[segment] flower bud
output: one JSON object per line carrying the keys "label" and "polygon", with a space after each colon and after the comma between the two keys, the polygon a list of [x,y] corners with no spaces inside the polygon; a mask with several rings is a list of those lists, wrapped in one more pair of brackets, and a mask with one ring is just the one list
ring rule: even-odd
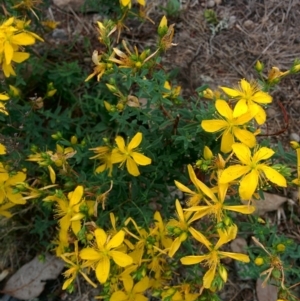
{"label": "flower bud", "polygon": [[257,257],[254,261],[255,265],[260,266],[264,264],[264,259],[261,257]]}

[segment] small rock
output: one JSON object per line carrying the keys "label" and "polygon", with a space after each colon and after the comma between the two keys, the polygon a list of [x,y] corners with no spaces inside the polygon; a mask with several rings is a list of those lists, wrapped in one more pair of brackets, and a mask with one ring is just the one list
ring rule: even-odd
{"label": "small rock", "polygon": [[55,39],[65,40],[68,39],[68,34],[65,29],[56,29],[58,28],[54,29],[52,33],[52,37]]}
{"label": "small rock", "polygon": [[57,6],[62,9],[69,10],[70,10],[70,8],[74,11],[80,11],[80,9],[84,6],[85,0],[53,0],[53,3]]}
{"label": "small rock", "polygon": [[246,29],[250,29],[253,28],[254,24],[255,23],[251,20],[245,20],[243,24]]}
{"label": "small rock", "polygon": [[300,136],[296,133],[291,133],[289,139],[290,137],[291,142],[292,141],[300,142]]}
{"label": "small rock", "polygon": [[228,26],[228,28],[232,28],[236,22],[236,18],[237,20],[236,16],[233,15],[229,17]]}
{"label": "small rock", "polygon": [[231,248],[232,251],[236,253],[241,253],[246,254],[247,252],[246,250],[247,246],[247,242],[244,238],[240,237],[235,238],[230,244]]}
{"label": "small rock", "polygon": [[208,0],[207,3],[207,7],[210,8],[214,7],[215,5],[215,0]]}
{"label": "small rock", "polygon": [[222,0],[215,0],[215,4],[218,5],[220,5],[222,2]]}

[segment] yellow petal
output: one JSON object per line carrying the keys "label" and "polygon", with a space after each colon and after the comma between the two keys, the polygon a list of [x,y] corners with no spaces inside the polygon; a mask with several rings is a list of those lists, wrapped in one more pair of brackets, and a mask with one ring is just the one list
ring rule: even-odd
{"label": "yellow petal", "polygon": [[278,172],[274,169],[268,166],[260,164],[259,167],[259,169],[263,170],[264,173],[267,179],[273,183],[277,184],[278,186],[285,187],[287,186],[286,179]]}
{"label": "yellow petal", "polygon": [[0,155],[2,155],[6,154],[6,148],[1,142],[0,144]]}
{"label": "yellow petal", "polygon": [[216,132],[226,128],[230,126],[229,125],[225,120],[203,120],[201,123],[202,128],[207,132]]}
{"label": "yellow petal", "polygon": [[110,255],[113,259],[116,264],[122,267],[125,267],[133,263],[133,258],[126,254],[119,251],[110,251],[109,253]]}
{"label": "yellow petal", "polygon": [[229,106],[227,102],[224,100],[217,100],[215,104],[216,108],[220,115],[221,115],[227,119],[229,120],[233,119],[233,114],[232,110]]}
{"label": "yellow petal", "polygon": [[107,280],[109,275],[110,269],[110,261],[108,257],[103,257],[98,264],[96,268],[96,276],[98,280],[101,284],[104,284]]}
{"label": "yellow petal", "polygon": [[11,43],[18,45],[26,46],[27,45],[31,45],[35,43],[35,41],[34,37],[28,34],[23,32],[15,35],[11,38]]}
{"label": "yellow petal", "polygon": [[98,252],[92,248],[85,248],[80,251],[80,257],[85,260],[100,260],[102,257],[102,255]]}
{"label": "yellow petal", "polygon": [[192,227],[191,228],[190,226],[189,231],[196,240],[203,244],[210,250],[211,248],[211,244],[208,240],[203,234],[196,230]]}
{"label": "yellow petal", "polygon": [[225,87],[220,87],[223,91],[225,93],[229,96],[234,98],[237,97],[241,96],[241,92],[237,90]]}
{"label": "yellow petal", "polygon": [[128,145],[128,150],[129,152],[139,146],[142,140],[142,133],[140,132],[138,132],[132,139]]}
{"label": "yellow petal", "polygon": [[71,222],[71,228],[74,234],[77,235],[78,233],[81,229],[81,224],[80,220],[76,220],[76,221]]}
{"label": "yellow petal", "polygon": [[243,254],[239,253],[235,253],[229,252],[219,251],[219,254],[225,257],[229,257],[233,259],[247,263],[250,262],[250,259],[248,255]]}
{"label": "yellow petal", "polygon": [[234,108],[233,114],[233,118],[234,116],[235,118],[240,116],[246,113],[247,113],[248,109],[247,101],[244,99],[240,99],[237,103]]}
{"label": "yellow petal", "polygon": [[224,154],[225,153],[231,152],[233,143],[234,143],[234,137],[230,131],[226,131],[222,136],[221,141],[221,150]]}
{"label": "yellow petal", "polygon": [[145,4],[145,0],[137,0],[137,1],[140,5],[145,6],[146,2]]}
{"label": "yellow petal", "polygon": [[10,64],[13,57],[14,50],[12,46],[9,42],[6,41],[4,44],[4,51],[6,63],[8,65]]}
{"label": "yellow petal", "polygon": [[115,234],[112,238],[107,244],[107,249],[109,250],[113,248],[119,247],[123,242],[124,241],[125,233],[123,230],[120,230],[119,232]]}
{"label": "yellow petal", "polygon": [[71,198],[70,199],[70,207],[74,207],[73,206],[79,203],[82,198],[84,190],[83,186],[77,186],[72,194]]}
{"label": "yellow petal", "polygon": [[124,154],[126,152],[122,153],[118,151],[120,150],[116,149],[115,149],[112,151],[111,158],[111,163],[113,164],[122,162],[126,160],[127,156]]}
{"label": "yellow petal", "polygon": [[125,142],[123,138],[124,137],[118,136],[115,138],[115,141],[118,147],[121,152],[125,153]]}
{"label": "yellow petal", "polygon": [[128,157],[127,159],[126,166],[129,173],[130,174],[134,176],[139,176],[140,174],[139,170],[136,163],[135,162],[132,158]]}
{"label": "yellow petal", "polygon": [[104,249],[103,248],[107,240],[107,235],[103,229],[99,228],[100,229],[96,229],[94,232],[98,248],[100,249]]}
{"label": "yellow petal", "polygon": [[137,293],[143,293],[148,289],[150,285],[149,280],[149,279],[147,276],[145,277],[141,280],[134,286],[133,291]]}
{"label": "yellow petal", "polygon": [[258,103],[267,104],[272,102],[272,98],[268,93],[261,91],[256,92],[252,97],[251,100],[256,102]]}
{"label": "yellow petal", "polygon": [[177,214],[179,218],[180,221],[184,221],[185,220],[184,218],[184,214],[180,203],[178,199],[177,198],[175,203]]}
{"label": "yellow petal", "polygon": [[234,127],[233,129],[233,133],[236,138],[244,144],[251,148],[255,146],[256,144],[256,138],[254,134],[246,130],[238,128],[239,127]]}
{"label": "yellow petal", "polygon": [[21,63],[29,58],[30,54],[25,52],[14,52],[12,59],[12,61],[16,62],[17,63]]}
{"label": "yellow petal", "polygon": [[136,163],[143,166],[151,164],[152,160],[149,158],[140,153],[134,152],[132,152],[131,155]]}
{"label": "yellow petal", "polygon": [[6,95],[2,93],[0,93],[0,100],[3,101],[9,100],[9,97]]}
{"label": "yellow petal", "polygon": [[194,192],[184,185],[179,182],[175,180],[174,182],[177,188],[182,191],[184,192],[192,195],[196,193]]}
{"label": "yellow petal", "polygon": [[241,143],[234,143],[232,146],[232,148],[236,156],[242,163],[246,165],[250,165],[251,163],[251,152],[249,148],[245,145]]}
{"label": "yellow petal", "polygon": [[127,4],[130,4],[131,1],[129,0],[120,0],[121,4],[125,7],[129,5]]}
{"label": "yellow petal", "polygon": [[214,279],[216,271],[216,264],[214,264],[214,266],[213,264],[205,274],[203,278],[203,284],[204,288],[205,288],[209,289],[211,286],[212,282]]}
{"label": "yellow petal", "polygon": [[179,248],[181,244],[181,240],[180,237],[177,237],[173,242],[169,250],[168,255],[171,257],[173,257]]}
{"label": "yellow petal", "polygon": [[49,164],[48,169],[50,175],[51,183],[54,184],[56,180],[56,176],[55,172],[51,166]]}
{"label": "yellow petal", "polygon": [[199,255],[197,256],[186,256],[181,258],[180,260],[183,265],[191,265],[199,263],[203,261],[204,260],[210,259],[208,258],[211,256],[207,255]]}
{"label": "yellow petal", "polygon": [[226,210],[238,212],[244,214],[251,214],[255,211],[255,207],[254,206],[242,205],[237,205],[235,206],[224,206],[222,207]]}
{"label": "yellow petal", "polygon": [[251,167],[239,165],[232,165],[234,166],[230,166],[222,172],[221,176],[219,180],[220,183],[228,183],[236,179],[249,172]]}
{"label": "yellow petal", "polygon": [[244,177],[240,182],[239,191],[240,196],[242,200],[250,200],[258,186],[259,174],[257,170],[252,170],[250,173],[245,176]]}
{"label": "yellow petal", "polygon": [[159,29],[162,28],[169,26],[167,24],[167,19],[165,15],[162,17],[162,18],[158,27]]}
{"label": "yellow petal", "polygon": [[128,300],[128,296],[122,291],[115,291],[117,292],[113,292],[109,300],[112,301],[124,301]]}
{"label": "yellow petal", "polygon": [[254,163],[258,163],[259,161],[269,159],[275,153],[272,149],[265,147],[261,147],[258,151],[254,153],[252,160]]}
{"label": "yellow petal", "polygon": [[205,146],[204,148],[203,155],[204,159],[209,160],[213,158],[213,154],[209,147]]}

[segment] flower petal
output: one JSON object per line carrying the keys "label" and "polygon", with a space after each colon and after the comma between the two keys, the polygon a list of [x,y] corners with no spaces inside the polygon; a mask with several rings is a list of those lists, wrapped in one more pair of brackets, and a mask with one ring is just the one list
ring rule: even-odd
{"label": "flower petal", "polygon": [[238,212],[244,214],[251,214],[255,211],[255,207],[254,206],[242,205],[238,205],[234,206],[223,206],[223,209],[227,210],[232,211]]}
{"label": "flower petal", "polygon": [[254,169],[241,180],[239,188],[239,193],[242,201],[243,200],[250,200],[252,196],[257,188],[258,185],[259,175],[258,171]]}
{"label": "flower petal", "polygon": [[122,153],[123,153],[127,152],[125,150],[125,142],[123,138],[124,137],[118,136],[115,138],[115,141],[119,149]]}
{"label": "flower petal", "polygon": [[255,93],[251,98],[251,100],[258,103],[267,104],[272,102],[272,98],[268,93],[261,91],[259,91]]}
{"label": "flower petal", "polygon": [[241,165],[232,165],[234,166],[230,166],[222,172],[221,176],[219,180],[220,183],[228,183],[236,179],[249,172],[250,171],[250,167]]}
{"label": "flower petal", "polygon": [[118,247],[123,243],[125,235],[125,232],[122,230],[119,231],[119,232],[115,234],[112,238],[107,244],[107,246],[106,246],[108,250]]}
{"label": "flower petal", "polygon": [[251,152],[249,148],[245,145],[241,143],[234,143],[232,146],[232,148],[236,156],[242,163],[246,165],[250,165],[251,163]]}
{"label": "flower petal", "polygon": [[205,288],[209,289],[211,286],[213,280],[214,280],[216,269],[216,264],[213,264],[205,274],[203,278],[203,284],[204,288]]}
{"label": "flower petal", "polygon": [[205,236],[200,232],[194,229],[193,227],[189,227],[189,231],[196,240],[203,244],[210,250],[211,248],[211,244]]}
{"label": "flower petal", "polygon": [[231,120],[233,119],[233,112],[231,108],[230,108],[228,104],[225,100],[220,100],[220,99],[216,101],[215,106],[219,114],[226,118],[226,119]]}
{"label": "flower petal", "polygon": [[134,292],[141,293],[145,292],[149,287],[149,279],[147,276],[145,277],[137,283],[136,284],[133,289]]}
{"label": "flower petal", "polygon": [[129,152],[135,148],[139,146],[142,140],[142,133],[140,132],[138,132],[132,139],[128,145],[128,150]]}
{"label": "flower petal", "polygon": [[68,206],[72,207],[78,204],[82,198],[84,190],[83,186],[77,186],[73,192],[70,199],[70,205]]}
{"label": "flower petal", "polygon": [[117,292],[113,292],[109,300],[112,301],[123,301],[128,300],[128,296],[122,291],[115,291]]}
{"label": "flower petal", "polygon": [[274,169],[268,166],[260,164],[258,168],[262,170],[263,170],[264,173],[267,179],[273,183],[277,184],[278,186],[285,187],[287,186],[286,179],[278,172]]}
{"label": "flower petal", "polygon": [[234,137],[230,131],[226,131],[222,136],[221,143],[221,150],[223,153],[227,153],[231,151],[232,149],[232,145],[234,142]]}
{"label": "flower petal", "polygon": [[113,259],[116,264],[122,267],[125,267],[133,263],[133,258],[126,254],[119,251],[110,251],[109,253],[110,255]]}
{"label": "flower petal", "polygon": [[109,275],[110,269],[110,259],[107,257],[103,257],[99,262],[96,268],[96,276],[98,280],[101,284],[104,284],[107,280]]}
{"label": "flower petal", "polygon": [[187,187],[179,182],[175,180],[174,182],[177,188],[183,192],[184,192],[192,195],[197,194],[191,190]]}
{"label": "flower petal", "polygon": [[198,256],[194,255],[190,255],[192,256],[186,256],[181,258],[180,260],[183,265],[191,265],[199,263],[203,261],[203,260],[207,260],[211,257],[208,255],[196,255]]}
{"label": "flower petal", "polygon": [[246,113],[247,113],[248,109],[248,107],[246,99],[240,99],[237,103],[234,108],[233,115],[234,118],[238,117]]}
{"label": "flower petal", "polygon": [[260,161],[268,159],[275,153],[272,149],[266,147],[262,147],[253,155],[252,160],[254,163],[258,163]]}
{"label": "flower petal", "polygon": [[211,132],[211,133],[219,131],[228,127],[229,127],[229,125],[227,121],[223,120],[219,119],[221,120],[203,120],[201,123],[202,128],[207,132]]}
{"label": "flower petal", "polygon": [[250,260],[249,256],[241,253],[236,253],[220,251],[218,253],[223,256],[226,257],[227,257],[240,261],[247,263],[251,261]]}
{"label": "flower petal", "polygon": [[132,152],[131,155],[135,162],[138,164],[143,166],[151,164],[152,160],[149,158],[140,153],[136,152]]}
{"label": "flower petal", "polygon": [[140,174],[139,170],[136,163],[135,162],[132,158],[128,157],[126,163],[126,165],[128,173],[134,176],[139,176]]}
{"label": "flower petal", "polygon": [[100,260],[102,257],[102,255],[98,252],[92,248],[85,248],[80,251],[80,257],[85,260]]}
{"label": "flower petal", "polygon": [[255,146],[256,144],[256,138],[254,134],[246,130],[238,128],[239,127],[234,127],[233,129],[233,133],[236,138],[244,144],[251,148]]}
{"label": "flower petal", "polygon": [[220,87],[223,91],[225,93],[229,96],[234,98],[237,97],[241,96],[241,92],[238,90],[230,88],[224,87]]}
{"label": "flower petal", "polygon": [[105,231],[103,229],[99,228],[100,229],[96,229],[94,232],[98,248],[102,250],[103,250],[105,244],[107,239],[107,235]]}

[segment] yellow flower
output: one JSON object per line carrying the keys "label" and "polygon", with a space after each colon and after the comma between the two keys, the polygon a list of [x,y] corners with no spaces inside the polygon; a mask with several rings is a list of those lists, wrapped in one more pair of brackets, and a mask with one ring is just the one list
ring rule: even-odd
{"label": "yellow flower", "polygon": [[150,50],[144,50],[140,55],[136,46],[134,46],[134,53],[131,52],[127,46],[125,41],[123,40],[122,42],[123,46],[126,51],[126,53],[123,52],[117,48],[113,48],[114,52],[118,57],[119,55],[119,59],[115,58],[108,59],[112,62],[119,64],[120,69],[121,68],[131,68],[136,71],[140,69],[144,64],[157,54],[158,50],[157,50],[153,53],[150,55],[148,55]]}
{"label": "yellow flower", "polygon": [[[93,73],[88,76],[85,80],[85,82],[97,75],[97,81],[100,81],[101,78],[105,72],[111,68],[112,68],[112,64],[106,61],[104,57],[103,59],[103,56],[98,54],[98,51],[95,50],[92,55],[92,61],[95,65]],[[108,58],[110,59],[114,57],[114,53],[112,53],[112,55]]]}
{"label": "yellow flower", "polygon": [[12,175],[9,174],[1,162],[0,164],[0,204],[4,204],[7,198],[10,202],[11,202],[15,204],[25,204],[27,200],[23,199],[23,198],[21,193],[17,192],[15,192],[15,190],[14,186],[25,181],[27,175],[23,172],[18,172]]}
{"label": "yellow flower", "polygon": [[260,161],[268,159],[274,154],[274,151],[266,147],[262,147],[254,152],[253,156],[251,156],[251,152],[249,148],[245,145],[240,143],[235,143],[232,147],[234,152],[236,156],[242,164],[233,165],[224,170],[220,178],[220,183],[228,183],[234,180],[243,176],[242,180],[240,182],[239,190],[239,194],[242,200],[250,200],[256,189],[258,185],[264,184],[259,182],[266,179],[282,187],[286,187],[286,180],[279,172]]}
{"label": "yellow flower", "polygon": [[121,136],[117,136],[115,140],[118,147],[113,150],[111,158],[113,164],[117,163],[121,163],[121,167],[126,161],[126,166],[129,173],[134,176],[138,176],[140,173],[138,168],[138,164],[143,166],[151,164],[151,159],[136,151],[135,150],[140,144],[142,140],[142,133],[138,132],[132,139],[126,147],[125,142]]}
{"label": "yellow flower", "polygon": [[69,265],[69,268],[63,273],[66,278],[68,278],[64,283],[62,289],[64,290],[68,288],[70,284],[72,284],[76,278],[79,272],[85,279],[85,280],[95,288],[97,287],[97,285],[91,281],[89,277],[83,271],[82,265],[80,261],[79,253],[78,248],[78,241],[74,241],[74,252],[70,253],[65,253],[59,256]]}
{"label": "yellow flower", "polygon": [[57,213],[57,217],[60,217],[59,221],[60,227],[63,231],[67,231],[71,227],[75,235],[81,230],[81,219],[83,219],[85,215],[82,213],[80,213],[80,207],[84,202],[82,199],[84,191],[83,186],[77,186],[74,191],[69,193],[67,198],[63,195],[60,196],[58,192],[55,196],[49,196],[44,199],[44,201],[56,201],[57,205],[55,210]]}
{"label": "yellow flower", "polygon": [[98,159],[100,160],[102,164],[97,167],[95,171],[96,173],[100,173],[106,170],[109,170],[109,177],[111,177],[112,170],[113,166],[111,158],[112,153],[112,149],[108,146],[100,146],[98,147],[89,149],[95,152],[96,154],[96,155],[92,157],[89,158],[92,159]]}
{"label": "yellow flower", "polygon": [[191,224],[198,218],[194,218],[193,212],[184,212],[178,200],[177,199],[175,203],[177,215],[177,219],[172,219],[168,222],[167,227],[168,231],[169,229],[170,234],[174,234],[177,235],[177,236],[170,247],[168,254],[172,258],[179,248],[182,242],[185,241],[188,237],[188,233],[189,233],[196,239],[203,239],[204,236],[199,232],[192,227]]}
{"label": "yellow flower", "polygon": [[179,86],[171,87],[170,83],[167,81],[165,81],[164,86],[165,90],[169,91],[165,93],[163,93],[163,98],[176,99],[180,94],[181,90],[181,86]]}
{"label": "yellow flower", "polygon": [[219,223],[224,220],[224,211],[227,210],[237,212],[244,214],[250,214],[255,211],[255,207],[246,205],[232,205],[234,206],[224,204],[228,187],[228,184],[220,184],[216,187],[218,192],[216,196],[213,190],[209,188],[202,182],[198,179],[198,186],[206,197],[208,197],[211,201],[211,202],[205,199],[206,205],[194,206],[185,210],[185,211],[190,212],[197,212],[194,216],[194,220],[199,219],[206,215],[212,215],[216,218],[216,222]]}
{"label": "yellow flower", "polygon": [[187,203],[188,206],[194,206],[198,204],[203,198],[203,192],[202,192],[199,184],[200,182],[201,181],[197,178],[193,168],[191,165],[188,165],[188,171],[190,179],[194,185],[196,189],[197,192],[195,192],[190,189],[176,180],[174,181],[177,188],[183,192],[188,194],[189,196]]}
{"label": "yellow flower", "polygon": [[204,239],[196,239],[200,242],[206,246],[209,251],[206,255],[185,256],[180,259],[181,263],[185,265],[191,265],[206,261],[209,269],[205,274],[203,278],[203,286],[208,289],[210,288],[215,276],[217,267],[220,265],[220,260],[227,257],[244,262],[249,262],[250,260],[248,256],[244,254],[221,251],[219,249],[220,247],[235,238],[237,230],[237,226],[232,226],[229,230],[229,227],[226,232],[218,229],[219,237],[220,237],[217,243],[214,245],[210,242],[204,237]]}
{"label": "yellow flower", "polygon": [[144,296],[145,291],[149,288],[150,284],[149,282],[149,278],[147,276],[142,278],[140,281],[135,284],[134,284],[133,280],[131,276],[126,276],[122,278],[122,279],[125,291],[121,290],[119,290],[113,293],[110,298],[110,301],[146,301],[149,299],[148,298]]}
{"label": "yellow flower", "polygon": [[250,111],[254,113],[256,120],[258,124],[263,124],[266,119],[266,114],[263,108],[258,104],[267,104],[272,102],[272,97],[268,93],[261,91],[259,85],[255,82],[250,83],[244,79],[242,79],[239,84],[239,88],[234,89],[223,87],[220,88],[230,97],[238,99],[238,101],[234,109],[233,114],[234,118],[238,117]]}
{"label": "yellow flower", "polygon": [[114,250],[121,246],[124,240],[125,232],[121,230],[116,234],[112,237],[108,237],[103,229],[95,229],[95,238],[96,242],[93,247],[84,248],[80,253],[81,258],[88,261],[83,265],[88,267],[93,266],[96,271],[96,276],[99,282],[102,284],[106,282],[109,276],[110,268],[110,259],[112,258],[113,260],[118,266],[125,267],[132,264],[133,260],[130,256],[120,251]]}
{"label": "yellow flower", "polygon": [[252,111],[239,116],[235,118],[232,110],[229,106],[227,102],[223,100],[217,100],[215,104],[216,108],[218,112],[224,118],[213,120],[203,120],[201,124],[202,128],[207,132],[215,133],[214,132],[222,131],[221,148],[221,152],[227,153],[232,150],[232,145],[235,141],[235,138],[250,147],[254,147],[256,143],[256,139],[254,134],[244,129],[244,125],[248,123],[254,116]]}

